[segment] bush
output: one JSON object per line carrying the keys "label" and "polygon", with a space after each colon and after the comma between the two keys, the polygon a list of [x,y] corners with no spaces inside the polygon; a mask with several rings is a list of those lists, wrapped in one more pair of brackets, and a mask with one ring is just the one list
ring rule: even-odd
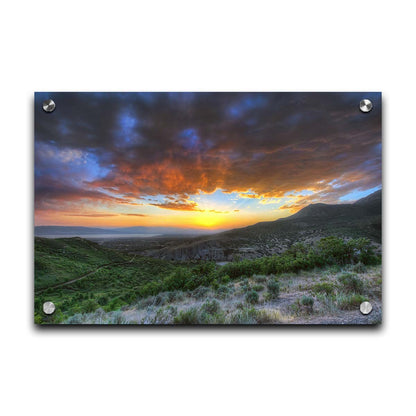
{"label": "bush", "polygon": [[354,274],[349,273],[345,273],[338,277],[338,279],[345,290],[348,291],[360,294],[362,293],[364,288],[364,281]]}
{"label": "bush", "polygon": [[184,311],[180,311],[178,315],[174,318],[174,323],[177,324],[187,325],[198,324],[199,322],[199,313],[197,308],[191,308],[189,309]]}
{"label": "bush", "polygon": [[301,305],[311,309],[313,308],[314,300],[312,297],[307,296],[303,296],[300,301]]}
{"label": "bush", "polygon": [[220,303],[215,299],[211,299],[213,300],[208,300],[202,305],[201,310],[209,314],[214,314],[218,313],[221,309]]}
{"label": "bush", "polygon": [[337,297],[336,302],[339,309],[347,310],[350,309],[357,309],[360,305],[360,304],[368,299],[364,296],[360,294],[352,293],[354,294],[339,294]]}
{"label": "bush", "polygon": [[276,298],[279,296],[280,292],[280,287],[279,282],[278,282],[274,280],[270,280],[267,285],[268,291],[270,294],[272,298]]}
{"label": "bush", "polygon": [[101,306],[93,299],[88,299],[82,303],[81,308],[82,312],[88,313],[92,313],[93,312]]}
{"label": "bush", "polygon": [[253,285],[252,289],[255,291],[260,292],[264,290],[264,286],[263,285],[255,284],[257,285]]}
{"label": "bush", "polygon": [[109,321],[109,324],[113,324],[117,325],[126,324],[127,322],[127,320],[123,317],[123,313],[120,311],[117,311],[113,312]]}
{"label": "bush", "polygon": [[319,293],[328,295],[332,295],[334,292],[334,285],[331,283],[325,282],[321,282],[323,283],[318,283],[313,286],[312,291],[315,293]]}
{"label": "bush", "polygon": [[189,287],[191,282],[193,281],[193,276],[191,271],[187,268],[180,267],[176,270],[169,276],[165,279],[163,283],[163,287],[164,291],[172,291],[184,289],[186,285],[188,289],[192,290],[198,286],[197,284],[195,287]]}
{"label": "bush", "polygon": [[257,303],[259,299],[259,296],[257,292],[253,290],[252,290],[247,293],[245,298],[246,300],[246,302],[253,304]]}
{"label": "bush", "polygon": [[265,283],[267,280],[267,276],[263,275],[253,275],[253,278],[256,282],[261,283]]}
{"label": "bush", "polygon": [[108,295],[102,295],[104,296],[100,296],[97,301],[100,306],[102,306],[106,305],[109,301],[110,300]]}
{"label": "bush", "polygon": [[232,289],[224,285],[220,285],[217,290],[217,294],[219,298],[223,299],[227,297],[227,296],[231,294],[232,290]]}
{"label": "bush", "polygon": [[230,324],[235,324],[239,325],[244,324],[246,325],[257,324],[256,314],[256,310],[253,308],[247,309],[249,308],[243,308],[233,313],[229,319]]}
{"label": "bush", "polygon": [[194,290],[193,295],[196,299],[200,299],[206,297],[210,290],[208,287],[202,286]]}
{"label": "bush", "polygon": [[367,271],[367,267],[361,262],[357,263],[358,264],[353,265],[352,270],[356,273],[365,273]]}

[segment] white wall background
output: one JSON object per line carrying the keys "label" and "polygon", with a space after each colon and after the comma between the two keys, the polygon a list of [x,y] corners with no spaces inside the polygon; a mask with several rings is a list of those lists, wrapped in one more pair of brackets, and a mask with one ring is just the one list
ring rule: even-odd
{"label": "white wall background", "polygon": [[[415,237],[415,103],[414,12],[411,1],[260,1],[74,1],[68,2],[46,1],[3,1],[0,12],[1,66],[0,90],[1,172],[1,369],[0,410],[3,415],[231,415],[306,414],[311,415],[410,414],[414,408],[416,270]],[[32,323],[32,207],[33,141],[32,93],[36,90],[101,91],[204,90],[342,91],[381,90],[384,94],[384,323],[380,329],[302,329],[196,330],[123,328],[119,329],[36,329]]]}

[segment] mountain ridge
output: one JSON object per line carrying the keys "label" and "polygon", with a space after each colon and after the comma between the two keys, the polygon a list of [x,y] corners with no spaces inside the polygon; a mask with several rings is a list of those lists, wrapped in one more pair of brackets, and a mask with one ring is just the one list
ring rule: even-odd
{"label": "mountain ridge", "polygon": [[289,217],[266,222],[260,222],[246,227],[234,229],[211,235],[178,240],[172,243],[167,243],[165,247],[144,252],[148,255],[165,259],[182,261],[195,260],[231,261],[237,258],[245,258],[249,259],[276,254],[280,254],[296,242],[313,242],[323,237],[331,235],[347,238],[366,237],[379,246],[381,242],[381,190],[350,204],[311,204]]}

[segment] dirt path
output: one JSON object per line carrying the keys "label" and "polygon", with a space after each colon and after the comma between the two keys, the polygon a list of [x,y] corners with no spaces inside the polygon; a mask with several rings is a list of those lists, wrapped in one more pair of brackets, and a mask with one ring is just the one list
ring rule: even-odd
{"label": "dirt path", "polygon": [[86,278],[95,273],[99,270],[106,267],[117,265],[121,265],[128,264],[132,263],[136,256],[136,253],[132,258],[132,259],[126,262],[118,262],[110,263],[99,266],[95,269],[83,275],[69,281],[68,281],[50,286],[46,288],[41,289],[37,291],[35,291],[35,294],[39,294],[49,289],[53,289],[67,285],[71,284],[78,281]]}

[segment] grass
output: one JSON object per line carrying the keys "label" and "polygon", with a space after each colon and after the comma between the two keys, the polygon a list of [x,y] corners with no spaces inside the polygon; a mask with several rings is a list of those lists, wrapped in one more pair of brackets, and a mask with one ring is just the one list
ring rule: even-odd
{"label": "grass", "polygon": [[346,293],[341,293],[336,296],[336,303],[339,309],[344,310],[350,310],[357,309],[360,305],[363,302],[368,300],[368,298],[367,297],[360,294],[354,293],[344,294]]}
{"label": "grass", "polygon": [[[35,238],[35,323],[103,323],[114,324],[125,323],[166,324],[196,322],[203,324],[244,323],[275,323],[291,315],[290,305],[285,305],[285,297],[298,292],[296,303],[300,314],[320,310],[332,313],[336,310],[354,309],[362,297],[379,296],[381,292],[381,276],[378,271],[373,273],[374,266],[365,266],[365,273],[361,263],[353,265],[332,265],[312,268],[306,263],[299,262],[296,252],[281,256],[231,263],[224,266],[218,266],[211,262],[176,263],[147,257],[134,257],[111,250],[89,241],[77,238],[51,240]],[[42,303],[51,300],[58,307],[52,317],[42,314]],[[54,286],[95,270],[101,265],[107,265],[86,277],[68,285]],[[265,269],[285,266],[286,271],[275,273],[255,273],[255,269]],[[306,268],[294,272],[292,264]],[[373,272],[371,281],[365,277]]]}
{"label": "grass", "polygon": [[332,295],[335,291],[335,286],[333,283],[327,282],[316,283],[312,288],[312,290],[315,294],[319,294]]}
{"label": "grass", "polygon": [[362,293],[364,289],[364,281],[356,275],[351,273],[342,273],[338,278],[339,281],[345,291],[349,292]]}

